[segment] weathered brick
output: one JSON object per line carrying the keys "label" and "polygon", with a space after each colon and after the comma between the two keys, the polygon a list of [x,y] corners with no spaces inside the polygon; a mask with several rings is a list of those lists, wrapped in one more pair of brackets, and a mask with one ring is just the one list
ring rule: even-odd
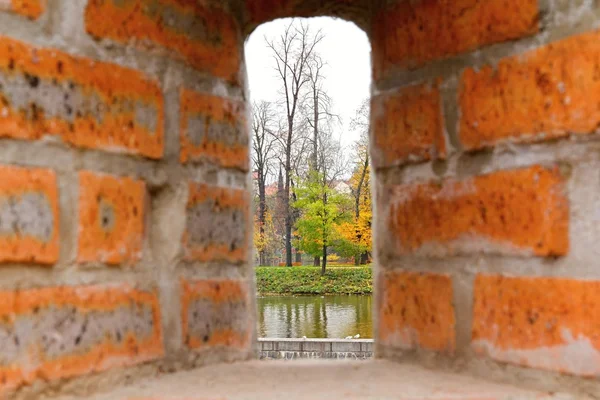
{"label": "weathered brick", "polygon": [[247,284],[242,281],[228,280],[204,280],[200,281],[182,281],[182,329],[184,343],[189,347],[195,349],[218,346],[224,346],[245,349],[250,345],[252,326],[252,315],[253,311],[249,305],[249,292]]}
{"label": "weathered brick", "polygon": [[421,348],[438,351],[451,352],[455,351],[455,316],[454,311],[452,282],[449,276],[437,274],[409,272],[388,272],[381,275],[380,280],[381,298],[379,308],[379,342],[385,346],[404,349]]}
{"label": "weathered brick", "polygon": [[0,292],[0,349],[0,393],[31,383],[36,379],[53,380],[72,377],[143,362],[161,357],[163,353],[159,301],[156,292],[138,290],[125,285],[108,286],[58,287],[6,292]]}
{"label": "weathered brick", "polygon": [[460,97],[461,116],[459,137],[465,148],[472,150],[491,146],[505,141],[524,142],[540,141],[565,136],[569,134],[585,134],[596,132],[600,121],[600,76],[598,72],[600,65],[600,30],[565,39],[526,53],[500,61],[496,68],[486,66],[477,71],[471,68],[465,70],[461,78]]}
{"label": "weathered brick", "polygon": [[417,85],[404,88],[394,93],[377,96],[372,99],[371,112],[373,116],[374,147],[371,152],[374,167],[387,167],[401,164],[408,161],[430,160],[436,158],[446,158],[446,143],[440,95],[437,85]]}
{"label": "weathered brick", "polygon": [[480,275],[475,279],[472,336],[472,345],[476,351],[500,361],[577,375],[594,376],[600,375],[600,338],[597,332],[597,327],[600,322],[600,282],[557,278],[527,277],[507,277],[492,275]]}
{"label": "weathered brick", "polygon": [[241,190],[218,187],[192,182],[189,186],[189,194],[187,206],[187,214],[186,229],[183,239],[185,259],[191,261],[217,261],[244,262],[247,258],[248,253],[249,233],[251,226],[249,219],[249,205],[246,192]]}
{"label": "weathered brick", "polygon": [[184,0],[134,0],[130,1],[110,0],[89,0],[85,14],[86,29],[90,35],[99,38],[107,38],[124,44],[134,40],[139,47],[146,47],[150,43],[173,51],[194,68],[235,83],[239,81],[242,46],[240,31],[233,17],[222,9],[218,2],[200,2]]}
{"label": "weathered brick", "polygon": [[88,171],[84,171],[79,173],[79,197],[78,262],[82,263],[93,262],[101,262],[109,264],[131,264],[140,260],[144,234],[145,182],[130,178],[96,174]]}
{"label": "weathered brick", "polygon": [[30,140],[39,139],[46,135],[54,135],[73,145],[86,148],[123,151],[159,159],[163,153],[163,123],[164,119],[163,98],[158,84],[137,71],[112,64],[99,62],[83,58],[77,58],[53,49],[38,48],[4,37],[0,36],[0,137]]}
{"label": "weathered brick", "polygon": [[46,10],[46,0],[2,0],[0,3],[0,11],[7,11],[16,13],[31,19],[36,19],[40,17]]}
{"label": "weathered brick", "polygon": [[258,24],[273,20],[277,18],[287,17],[291,16],[298,3],[298,0],[246,0],[246,7],[248,11],[250,20],[254,24]]}
{"label": "weathered brick", "polygon": [[245,108],[242,102],[182,89],[180,96],[180,162],[196,162],[201,161],[226,167],[237,168],[247,172],[249,165],[249,139],[246,124]]}
{"label": "weathered brick", "polygon": [[355,16],[364,16],[367,9],[365,0],[338,0],[326,2],[320,1],[290,0],[245,0],[250,23],[253,26],[279,18],[298,17],[327,16],[342,16],[348,19],[353,20]]}
{"label": "weathered brick", "polygon": [[0,262],[20,262],[44,264],[52,264],[58,261],[59,253],[59,218],[58,191],[55,173],[51,170],[32,168],[22,168],[11,166],[0,166]]}
{"label": "weathered brick", "polygon": [[413,253],[438,256],[460,253],[467,254],[479,252],[547,256],[566,255],[569,247],[569,205],[564,193],[564,184],[558,168],[550,169],[538,166],[528,168],[497,172],[460,181],[450,179],[439,182],[387,186],[382,194],[383,204],[388,208],[387,223],[389,241],[386,246],[399,254]]}
{"label": "weathered brick", "polygon": [[422,0],[417,2],[409,1],[399,1],[393,6],[382,9],[373,20],[373,62],[375,79],[384,78],[392,67],[409,68],[417,68],[428,62],[463,53],[487,45],[517,38],[537,32],[539,13],[538,0],[490,0],[486,1],[472,0],[455,1],[451,0]]}

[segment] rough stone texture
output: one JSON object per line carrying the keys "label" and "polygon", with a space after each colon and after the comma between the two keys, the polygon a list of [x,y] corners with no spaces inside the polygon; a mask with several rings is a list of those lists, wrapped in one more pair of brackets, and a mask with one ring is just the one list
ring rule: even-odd
{"label": "rough stone texture", "polygon": [[111,39],[118,42],[127,43],[134,40],[138,47],[146,47],[150,45],[157,45],[173,51],[194,68],[235,83],[239,82],[241,59],[241,39],[238,26],[234,18],[222,8],[221,2],[198,2],[182,0],[136,0],[132,1],[112,0],[89,0],[85,15],[86,30],[95,37]]}
{"label": "rough stone texture", "polygon": [[63,287],[0,292],[0,346],[3,350],[0,356],[0,394],[39,379],[56,380],[138,363],[158,358],[163,355],[160,313],[156,293],[149,291],[141,291],[125,285],[107,286]]}
{"label": "rough stone texture", "polygon": [[596,327],[600,318],[600,282],[575,280],[562,278],[520,277],[508,277],[488,275],[479,275],[475,281],[472,337],[474,347],[477,352],[501,361],[585,376],[598,376],[600,372],[600,339],[597,333]]}
{"label": "rough stone texture", "polygon": [[126,177],[122,178],[108,175],[97,174],[89,171],[84,171],[79,174],[79,233],[78,254],[77,258],[79,263],[100,262],[114,265],[135,263],[141,259],[141,254],[144,231],[145,199],[146,194],[144,182]]}
{"label": "rough stone texture", "polygon": [[461,113],[460,128],[460,139],[465,148],[471,150],[492,146],[505,141],[528,142],[547,140],[572,134],[587,134],[596,132],[600,121],[600,98],[595,94],[600,92],[600,31],[594,31],[559,41],[523,54],[502,60],[496,67],[486,66],[479,70],[467,69],[461,77],[460,100]]}
{"label": "rough stone texture", "polygon": [[159,159],[163,152],[164,115],[162,94],[157,84],[140,72],[107,63],[102,63],[83,58],[77,58],[57,50],[34,47],[21,42],[0,36],[0,137],[31,140],[39,139],[46,135],[57,136],[66,142],[80,147],[122,151]]}
{"label": "rough stone texture", "polygon": [[181,290],[182,296],[182,306],[183,342],[191,349],[203,349],[209,347],[222,346],[246,349],[252,336],[251,331],[254,327],[250,313],[248,284],[242,281],[220,280],[206,280],[202,281],[183,281]]}
{"label": "rough stone texture", "polygon": [[44,12],[46,8],[46,0],[0,0],[0,11],[8,11],[16,13],[28,18],[32,19],[36,19],[40,17]]}
{"label": "rough stone texture", "polygon": [[501,171],[460,181],[449,179],[444,181],[419,184],[393,185],[384,188],[381,203],[385,208],[386,222],[383,228],[388,231],[386,242],[390,254],[418,254],[426,256],[445,256],[453,254],[465,254],[484,253],[554,256],[565,255],[569,248],[569,204],[564,192],[563,179],[557,167],[548,169],[538,165],[528,168],[509,171]]}
{"label": "rough stone texture", "polygon": [[455,323],[452,282],[449,276],[436,274],[405,272],[386,272],[380,278],[380,284],[377,288],[380,292],[378,306],[379,311],[378,332],[380,345],[396,348],[406,349],[421,348],[443,352],[453,352],[455,348]]}
{"label": "rough stone texture", "polygon": [[446,158],[446,143],[440,94],[436,83],[435,85],[419,85],[403,88],[396,92],[383,94],[373,98],[371,104],[371,109],[373,129],[373,147],[371,151],[373,164],[376,168],[393,166],[402,164],[408,161],[417,161],[430,160],[436,158]]}
{"label": "rough stone texture", "polygon": [[242,262],[246,260],[251,227],[249,217],[249,205],[245,191],[200,184],[192,182],[189,186],[189,194],[187,206],[187,215],[186,228],[183,239],[184,247],[184,258],[188,260]]}
{"label": "rough stone texture", "polygon": [[249,167],[249,136],[244,105],[238,101],[211,95],[197,93],[183,88],[180,97],[180,162],[204,162],[216,165],[248,171]]}
{"label": "rough stone texture", "polygon": [[19,262],[43,264],[53,264],[58,260],[59,252],[59,225],[58,192],[55,173],[47,169],[31,169],[8,166],[0,166],[0,262]]}
{"label": "rough stone texture", "polygon": [[470,0],[458,1],[448,0],[423,0],[416,2],[404,1],[392,2],[393,5],[381,9],[373,20],[372,32],[374,76],[375,80],[385,78],[389,71],[395,68],[417,68],[428,62],[465,52],[488,44],[514,39],[537,32],[539,13],[537,0],[525,0],[516,2],[511,0],[490,0],[486,1]]}

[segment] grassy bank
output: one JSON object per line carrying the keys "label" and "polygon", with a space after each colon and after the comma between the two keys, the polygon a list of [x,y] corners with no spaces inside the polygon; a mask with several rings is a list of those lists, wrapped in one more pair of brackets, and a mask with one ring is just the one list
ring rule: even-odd
{"label": "grassy bank", "polygon": [[320,267],[256,267],[257,291],[262,295],[276,294],[303,295],[324,295],[347,294],[372,294],[372,272],[370,267],[364,267],[332,268],[327,270],[325,276],[320,277]]}

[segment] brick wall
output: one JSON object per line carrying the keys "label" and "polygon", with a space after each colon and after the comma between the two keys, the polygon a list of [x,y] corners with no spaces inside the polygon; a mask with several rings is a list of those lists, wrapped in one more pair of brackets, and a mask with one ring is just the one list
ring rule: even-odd
{"label": "brick wall", "polygon": [[58,390],[86,393],[158,373],[218,361],[250,358],[255,337],[250,250],[249,192],[245,191],[249,166],[247,118],[245,112],[239,13],[218,1],[207,5],[188,1],[0,0],[0,264],[0,398],[32,397]]}
{"label": "brick wall", "polygon": [[35,396],[47,391],[92,391],[163,371],[251,356],[255,337],[250,222],[248,111],[242,46],[246,35],[258,24],[283,16],[338,15],[358,23],[371,37],[373,69],[371,150],[374,170],[376,249],[377,357],[416,362],[548,390],[566,387],[589,392],[600,390],[596,382],[582,379],[600,375],[598,271],[600,151],[598,93],[600,53],[598,26],[600,8],[591,1],[535,0],[300,1],[292,0],[198,1],[173,0],[0,0],[0,331],[0,397]]}
{"label": "brick wall", "polygon": [[594,2],[489,0],[484,2],[468,1],[423,0],[412,2],[387,2],[374,15],[371,34],[373,50],[372,152],[376,178],[377,350],[380,357],[421,362],[436,367],[448,366],[483,377],[553,390],[566,387],[597,394],[599,387],[581,379],[600,375],[600,346],[595,325],[600,304],[595,293],[600,280],[597,261],[599,182],[598,102],[596,98],[600,60],[597,23],[600,10]]}

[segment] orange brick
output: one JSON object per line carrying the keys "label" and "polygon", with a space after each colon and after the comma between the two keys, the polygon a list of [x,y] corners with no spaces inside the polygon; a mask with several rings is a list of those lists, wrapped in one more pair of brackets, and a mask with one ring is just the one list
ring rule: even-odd
{"label": "orange brick", "polygon": [[419,85],[404,88],[397,92],[383,95],[373,98],[371,111],[373,116],[374,134],[373,164],[377,167],[388,167],[410,161],[430,160],[436,158],[446,158],[446,146],[441,102],[439,90],[436,83],[433,87],[429,85]]}
{"label": "orange brick", "polygon": [[252,326],[252,311],[249,305],[249,293],[247,284],[241,281],[229,280],[203,280],[201,281],[182,281],[182,305],[183,341],[189,347],[195,349],[218,346],[224,346],[245,349],[250,346]]}
{"label": "orange brick", "polygon": [[455,348],[455,318],[453,302],[453,291],[451,278],[445,275],[410,272],[388,272],[382,274],[380,286],[382,290],[379,308],[379,342],[385,346],[408,349],[417,347],[436,351],[453,352]]}
{"label": "orange brick", "polygon": [[43,264],[53,264],[58,261],[59,253],[59,218],[58,191],[55,172],[46,169],[22,168],[11,166],[0,166],[0,262],[21,262]]}
{"label": "orange brick", "polygon": [[226,167],[237,168],[247,172],[249,164],[249,140],[246,125],[246,115],[243,103],[225,98],[198,93],[183,89],[180,95],[180,162],[201,161]]}
{"label": "orange brick", "polygon": [[0,293],[0,346],[3,350],[0,356],[0,394],[40,379],[53,381],[106,370],[111,368],[131,365],[159,358],[163,353],[159,300],[156,292],[138,290],[125,285],[108,286],[58,287]]}
{"label": "orange brick", "polygon": [[0,36],[0,137],[29,140],[39,139],[46,135],[54,135],[75,146],[86,148],[123,151],[159,159],[163,152],[163,124],[164,120],[163,99],[159,85],[139,72],[112,64],[74,57],[56,50],[38,48],[4,37]]}
{"label": "orange brick", "polygon": [[82,263],[93,262],[101,262],[114,265],[126,263],[131,264],[141,259],[141,255],[144,233],[145,187],[145,182],[125,177],[121,178],[108,175],[100,175],[87,171],[79,173],[79,203],[78,262]]}
{"label": "orange brick", "polygon": [[3,10],[16,13],[26,17],[30,19],[37,19],[45,12],[46,8],[46,0],[4,0],[0,2],[0,11],[4,11]]}
{"label": "orange brick", "polygon": [[389,206],[388,227],[391,237],[389,245],[401,254],[418,252],[430,255],[445,255],[459,253],[487,252],[509,254],[532,254],[540,256],[553,256],[564,255],[568,252],[569,244],[568,228],[569,224],[569,212],[568,201],[565,196],[563,181],[558,169],[547,169],[540,166],[534,166],[529,168],[497,172],[460,181],[449,179],[439,183],[410,184],[388,187],[384,196]]}
{"label": "orange brick", "polygon": [[146,46],[151,43],[173,51],[194,68],[235,83],[239,81],[241,61],[242,43],[239,28],[234,18],[218,6],[219,2],[200,2],[184,0],[134,0],[125,2],[117,0],[89,0],[85,14],[86,30],[94,37],[111,39],[121,43],[127,43],[133,40],[141,47]]}
{"label": "orange brick", "polygon": [[527,277],[511,277],[479,275],[475,280],[472,334],[473,346],[478,353],[487,355],[500,361],[577,375],[594,376],[600,375],[600,337],[597,332],[597,327],[600,322],[600,282],[555,278]]}
{"label": "orange brick", "polygon": [[597,77],[600,66],[600,31],[595,31],[557,42],[524,54],[502,60],[496,68],[487,66],[478,71],[466,69],[461,78],[460,99],[461,115],[459,136],[466,149],[481,149],[504,141],[529,142],[545,140],[573,134],[588,134],[596,131],[600,121],[600,109],[596,106],[600,99],[600,82]]}
{"label": "orange brick", "polygon": [[539,9],[537,0],[489,0],[485,1],[473,0],[423,0],[417,1],[402,1],[393,6],[382,9],[373,20],[373,53],[374,79],[383,79],[391,68],[396,67],[413,69],[421,66],[428,62],[463,53],[490,44],[518,38],[538,32]]}
{"label": "orange brick", "polygon": [[249,217],[249,204],[246,191],[241,190],[224,188],[195,183],[190,183],[187,207],[187,218],[186,229],[183,239],[185,259],[189,261],[217,261],[240,262],[246,261],[248,254],[248,245],[250,238],[251,225]]}

